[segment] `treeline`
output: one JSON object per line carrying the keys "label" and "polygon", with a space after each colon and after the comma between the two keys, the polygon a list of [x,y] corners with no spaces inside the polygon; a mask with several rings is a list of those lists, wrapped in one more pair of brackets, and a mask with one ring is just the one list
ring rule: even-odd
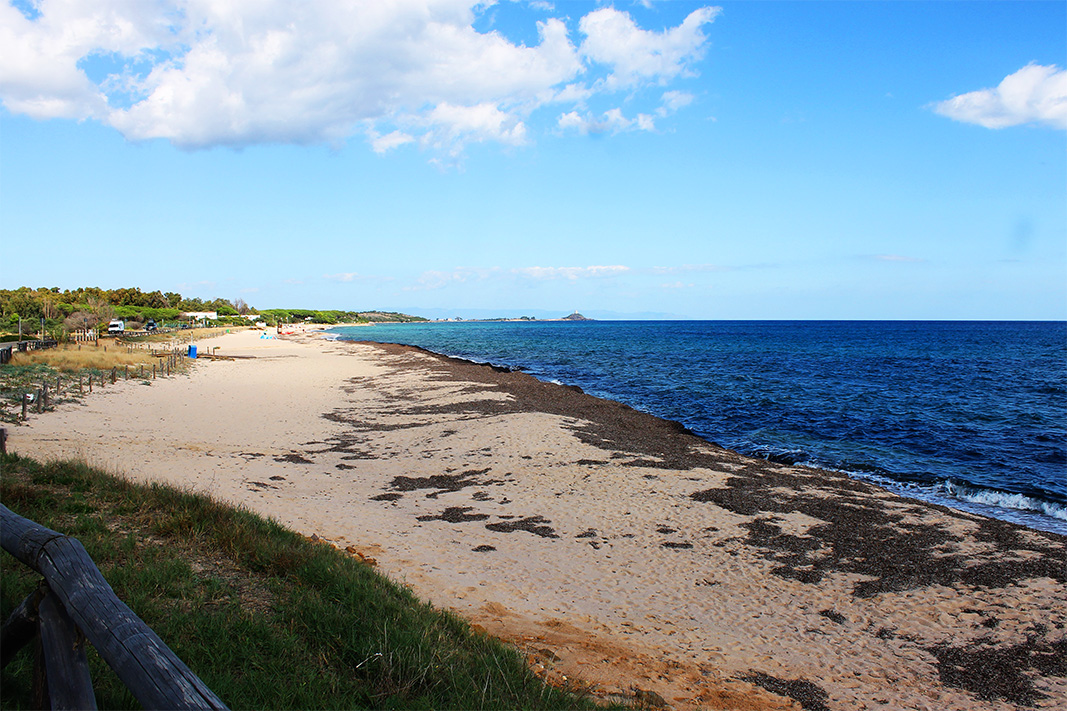
{"label": "treeline", "polygon": [[175,319],[180,312],[203,311],[218,311],[220,315],[235,315],[252,311],[243,301],[231,302],[221,298],[209,301],[197,298],[184,298],[180,293],[155,291],[146,293],[135,287],[107,290],[94,287],[85,287],[72,290],[61,290],[57,287],[32,289],[27,286],[12,290],[0,290],[0,316],[6,319],[13,317],[27,319],[49,319],[64,318],[78,311],[92,311],[103,306],[109,307],[121,318],[122,313],[137,314],[156,312],[172,312]]}
{"label": "treeline", "polygon": [[348,323],[387,322],[412,322],[425,321],[429,319],[395,312],[370,311],[366,312],[331,310],[280,309],[266,309],[256,312],[271,323],[278,321],[289,323],[304,321],[327,324]]}
{"label": "treeline", "polygon": [[72,290],[21,287],[13,290],[0,289],[0,333],[17,334],[21,320],[24,334],[39,333],[41,322],[44,318],[45,335],[62,339],[68,333],[83,329],[103,329],[111,319],[120,318],[127,321],[129,327],[136,328],[149,320],[155,321],[160,327],[181,321],[183,312],[217,312],[219,323],[248,323],[247,315],[258,314],[263,321],[271,325],[304,321],[331,324],[351,322],[386,321],[417,321],[425,319],[392,312],[363,312],[332,310],[283,309],[257,310],[242,300],[185,298],[180,293],[155,291],[145,292],[136,287],[107,290],[94,287],[84,287]]}

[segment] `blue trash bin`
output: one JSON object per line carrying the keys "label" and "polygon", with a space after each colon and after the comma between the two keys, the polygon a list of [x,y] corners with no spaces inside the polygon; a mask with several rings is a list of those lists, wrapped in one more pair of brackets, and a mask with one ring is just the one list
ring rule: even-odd
{"label": "blue trash bin", "polygon": [[188,357],[192,359],[197,359],[197,345],[190,345],[188,351]]}

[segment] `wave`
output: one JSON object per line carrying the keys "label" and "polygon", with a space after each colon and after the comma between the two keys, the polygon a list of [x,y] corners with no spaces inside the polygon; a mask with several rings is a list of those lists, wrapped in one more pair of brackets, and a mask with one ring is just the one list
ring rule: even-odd
{"label": "wave", "polygon": [[973,486],[959,482],[948,480],[939,484],[934,488],[944,494],[960,500],[992,507],[1037,512],[1067,522],[1067,506],[1021,494]]}
{"label": "wave", "polygon": [[[1067,535],[1067,505],[1025,494],[980,486],[954,479],[931,480],[925,476],[900,475],[873,465],[855,462],[830,463],[821,461],[802,449],[751,445],[738,448],[748,455],[787,465],[799,464],[837,471],[858,479],[866,480],[901,495],[1020,523],[1030,527]],[[1044,516],[1057,521],[1043,520]],[[1023,517],[1010,515],[1015,512]]]}

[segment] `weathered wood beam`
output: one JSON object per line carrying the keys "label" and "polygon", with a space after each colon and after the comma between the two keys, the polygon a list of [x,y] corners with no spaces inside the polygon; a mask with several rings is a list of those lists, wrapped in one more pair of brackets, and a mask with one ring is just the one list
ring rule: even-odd
{"label": "weathered wood beam", "polygon": [[119,600],[80,543],[75,539],[43,527],[10,511],[7,507],[0,505],[0,541],[4,550],[41,574],[79,628],[144,708],[190,709],[226,709],[225,705],[128,606]]}
{"label": "weathered wood beam", "polygon": [[41,601],[39,611],[41,643],[50,707],[54,711],[87,709],[94,711],[97,707],[84,644],[84,638],[56,595],[49,591]]}
{"label": "weathered wood beam", "polygon": [[43,588],[38,588],[24,599],[8,618],[0,629],[0,669],[5,668],[20,650],[36,637],[38,630],[38,605],[44,594]]}

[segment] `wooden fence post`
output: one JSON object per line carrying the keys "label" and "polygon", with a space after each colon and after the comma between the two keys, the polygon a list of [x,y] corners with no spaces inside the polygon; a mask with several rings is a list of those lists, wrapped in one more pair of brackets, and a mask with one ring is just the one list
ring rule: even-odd
{"label": "wooden fence post", "polygon": [[41,407],[42,410],[47,410],[50,403],[49,387],[47,384],[43,384],[41,393],[42,391],[41,400],[42,400]]}
{"label": "wooden fence post", "polygon": [[42,390],[39,388],[36,393],[35,408],[37,413],[41,413],[42,410],[43,396]]}
{"label": "wooden fence post", "polygon": [[7,452],[6,446],[7,432],[6,428],[0,427],[0,454],[6,454]]}
{"label": "wooden fence post", "polygon": [[38,608],[40,601],[43,597],[46,586],[42,583],[21,602],[4,623],[0,637],[4,641],[0,651],[0,668],[5,668],[13,659],[18,651],[34,640],[37,635],[38,613]]}
{"label": "wooden fence post", "polygon": [[111,373],[111,383],[114,384],[116,383],[117,371],[117,366],[113,366]]}
{"label": "wooden fence post", "polygon": [[124,366],[124,379],[128,381],[129,379],[129,368],[128,364]]}
{"label": "wooden fence post", "polygon": [[55,393],[57,397],[60,395],[61,391],[61,376],[57,375],[56,380],[56,386]]}
{"label": "wooden fence post", "polygon": [[24,393],[22,397],[21,421],[26,421],[27,417],[27,410],[29,394]]}
{"label": "wooden fence post", "polygon": [[40,634],[48,696],[50,701],[48,708],[63,709],[96,709],[96,702],[82,636],[59,600],[50,589],[39,606]]}
{"label": "wooden fence post", "polygon": [[[189,709],[226,709],[225,705],[126,604],[119,600],[80,542],[21,517],[0,504],[0,542],[4,550],[43,576],[57,607],[62,607],[76,626],[144,708]],[[58,692],[66,695],[63,703],[53,695],[51,704],[41,704],[39,708],[94,708],[89,698],[73,698],[68,693],[82,687],[75,679],[88,677],[78,671],[78,640],[69,638],[60,645],[67,655],[73,674],[56,680],[66,687]],[[42,623],[48,614],[48,604],[43,601],[39,608]],[[42,625],[40,639],[51,646],[45,638],[53,637]],[[49,669],[63,669],[65,665],[56,666],[49,657]]]}

